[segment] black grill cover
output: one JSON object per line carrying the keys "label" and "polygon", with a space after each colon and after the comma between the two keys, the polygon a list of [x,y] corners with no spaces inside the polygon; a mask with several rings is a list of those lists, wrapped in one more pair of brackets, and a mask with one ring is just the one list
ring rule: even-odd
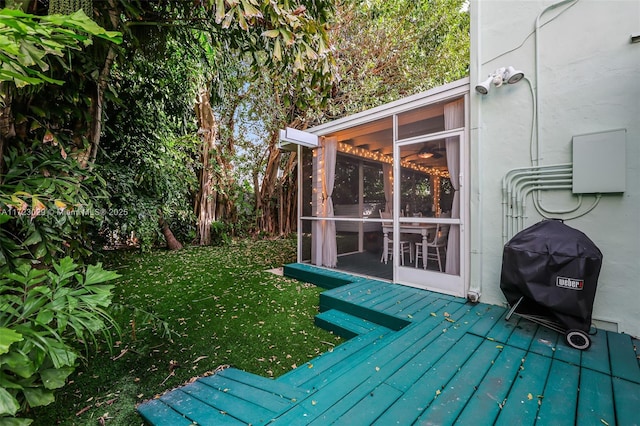
{"label": "black grill cover", "polygon": [[515,312],[530,315],[539,315],[548,317],[560,323],[567,329],[577,329],[589,332],[596,288],[602,262],[602,253],[594,243],[583,233],[566,225],[560,220],[544,220],[516,234],[504,247],[500,287],[510,305],[514,305],[520,298],[525,297]]}

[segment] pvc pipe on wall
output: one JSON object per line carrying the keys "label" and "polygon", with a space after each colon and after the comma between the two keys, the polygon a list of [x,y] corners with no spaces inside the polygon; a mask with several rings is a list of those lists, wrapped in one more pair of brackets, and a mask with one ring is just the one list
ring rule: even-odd
{"label": "pvc pipe on wall", "polygon": [[565,4],[570,3],[575,3],[580,0],[563,0],[547,7],[543,10],[540,13],[536,18],[534,31],[535,35],[535,51],[534,55],[535,71],[535,81],[536,87],[535,94],[536,116],[536,157],[533,162],[536,166],[540,164],[542,159],[540,155],[542,151],[540,142],[541,138],[540,136],[541,122],[541,109],[542,105],[539,100],[540,98],[540,47],[539,38],[540,20],[545,13]]}
{"label": "pvc pipe on wall", "polygon": [[502,181],[503,201],[502,199],[503,215],[503,242],[506,243],[509,237],[517,228],[517,222],[513,222],[518,218],[514,214],[514,205],[519,204],[514,201],[512,195],[517,188],[520,182],[538,181],[538,183],[545,180],[563,178],[567,179],[571,178],[572,167],[572,163],[565,163],[546,166],[521,167],[512,169],[503,177]]}

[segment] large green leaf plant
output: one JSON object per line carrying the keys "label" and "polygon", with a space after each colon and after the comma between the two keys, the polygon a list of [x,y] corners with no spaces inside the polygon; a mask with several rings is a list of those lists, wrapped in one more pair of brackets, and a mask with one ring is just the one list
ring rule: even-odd
{"label": "large green leaf plant", "polygon": [[88,18],[84,12],[80,10],[71,15],[61,15],[35,16],[18,10],[5,8],[0,11],[0,81],[12,81],[19,87],[47,82],[62,85],[63,81],[49,77],[46,73],[49,69],[48,56],[63,58],[69,49],[80,49],[92,43],[91,35],[120,43],[122,39],[120,33],[107,31]]}
{"label": "large green leaf plant", "polygon": [[108,343],[117,327],[105,310],[111,304],[113,286],[105,283],[118,277],[116,273],[104,270],[100,264],[91,265],[84,269],[67,257],[54,263],[51,270],[36,269],[25,264],[0,280],[0,424],[29,425],[31,419],[15,417],[30,407],[46,405],[54,401],[54,391],[64,385],[68,376],[73,372],[82,353],[81,348],[91,343],[96,344],[99,336],[103,336]]}

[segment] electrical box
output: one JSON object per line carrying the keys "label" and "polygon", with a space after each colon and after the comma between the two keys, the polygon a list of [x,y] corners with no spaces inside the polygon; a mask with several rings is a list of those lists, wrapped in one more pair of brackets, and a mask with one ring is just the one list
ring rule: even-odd
{"label": "electrical box", "polygon": [[590,193],[620,193],[626,191],[626,129],[573,136],[573,194]]}

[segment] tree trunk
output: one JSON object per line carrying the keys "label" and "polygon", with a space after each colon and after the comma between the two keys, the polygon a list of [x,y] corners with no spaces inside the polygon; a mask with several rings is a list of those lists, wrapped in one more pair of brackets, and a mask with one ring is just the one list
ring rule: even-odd
{"label": "tree trunk", "polygon": [[198,219],[198,233],[200,245],[211,245],[211,223],[216,220],[217,206],[217,194],[214,188],[214,168],[215,164],[212,164],[211,158],[216,146],[216,141],[218,129],[217,123],[210,104],[210,96],[208,88],[203,88],[198,92],[195,110],[199,128],[198,133],[202,141],[200,155],[202,168],[199,175],[199,190],[196,198],[195,213]]}
{"label": "tree trunk", "polygon": [[16,135],[15,126],[15,121],[11,106],[13,101],[11,89],[7,82],[2,82],[0,85],[0,159],[0,183],[3,183],[4,171],[4,150],[5,146],[4,141],[15,136]]}
{"label": "tree trunk", "polygon": [[[282,155],[277,146],[277,135],[274,135],[269,146],[267,163],[260,189],[256,194],[256,210],[259,214],[257,221],[258,228],[268,233],[277,233],[281,235],[287,235],[296,230],[297,220],[297,181],[296,168],[298,164],[297,154],[293,151],[289,154],[283,169],[282,177],[278,175],[282,160]],[[292,123],[288,126],[293,127],[296,123]]]}
{"label": "tree trunk", "polygon": [[168,250],[179,250],[183,248],[183,245],[176,239],[164,217],[161,211],[159,213],[159,223],[162,232],[165,238],[167,245]]}
{"label": "tree trunk", "polygon": [[276,192],[278,181],[278,172],[281,154],[276,145],[276,141],[273,137],[270,142],[268,158],[263,180],[256,201],[256,210],[261,213],[258,219],[258,225],[259,229],[268,233],[275,233],[278,228],[278,218],[274,214],[276,206],[273,201],[274,195]]}
{"label": "tree trunk", "polygon": [[[78,160],[82,168],[90,166],[89,162],[94,163],[96,159],[100,142],[103,120],[103,112],[104,94],[107,88],[110,72],[117,54],[116,48],[110,46],[106,55],[103,67],[98,76],[95,91],[91,96],[92,102],[90,110],[91,120],[88,137],[90,145],[87,151],[78,155]],[[118,18],[119,14],[116,1],[114,0],[108,0],[109,6],[109,16],[112,27],[114,30],[118,28],[119,19]],[[84,149],[80,145],[79,150]]]}

